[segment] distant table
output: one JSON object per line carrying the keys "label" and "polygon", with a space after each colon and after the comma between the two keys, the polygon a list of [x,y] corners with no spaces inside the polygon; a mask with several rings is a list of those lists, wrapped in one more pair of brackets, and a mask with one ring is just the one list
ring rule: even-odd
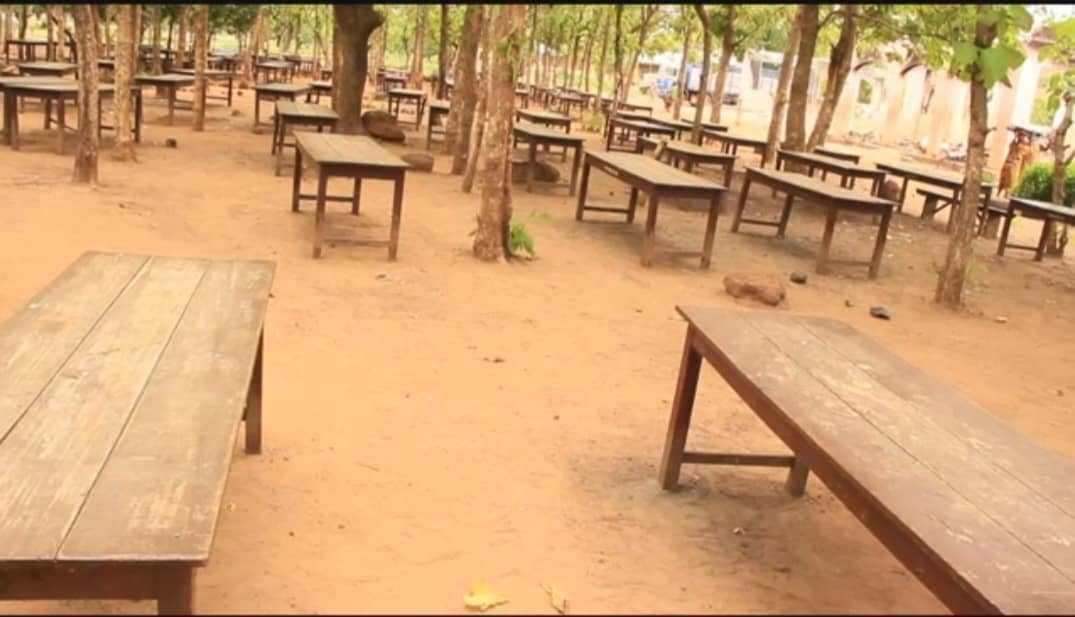
{"label": "distant table", "polygon": [[247,455],[261,452],[263,347],[266,312],[275,266],[267,261],[225,261],[86,252],[0,326],[0,355],[5,361],[0,377],[0,574],[0,600],[153,600],[160,614],[191,614],[195,609],[195,571],[208,564],[221,517],[226,517],[225,489],[238,435],[243,431]]}
{"label": "distant table", "polygon": [[826,155],[790,151],[778,148],[775,166],[776,171],[784,169],[787,161],[796,162],[807,166],[808,170],[807,176],[813,177],[815,170],[820,170],[824,173],[820,179],[825,180],[825,173],[832,173],[840,177],[840,187],[854,189],[855,178],[862,178],[871,182],[870,194],[876,196],[880,195],[880,189],[885,179],[885,172],[877,169],[863,167],[849,161],[830,157]]}
{"label": "distant table", "polygon": [[166,73],[161,75],[139,74],[133,77],[134,83],[140,85],[150,85],[155,87],[159,90],[164,89],[167,96],[168,110],[167,125],[173,125],[176,106],[178,88],[192,86],[195,82],[194,76],[175,73]]}
{"label": "distant table", "polygon": [[574,155],[569,190],[569,195],[575,195],[577,178],[583,149],[584,137],[559,131],[543,126],[525,122],[520,122],[513,125],[513,132],[516,142],[524,142],[528,144],[528,161],[526,175],[527,192],[533,192],[533,171],[536,164],[536,154],[538,146],[547,144],[562,147],[565,151],[570,148],[574,150]]}
{"label": "distant table", "polygon": [[335,132],[339,117],[335,111],[329,108],[318,105],[284,100],[275,102],[275,106],[273,139],[271,153],[276,154],[275,168],[274,175],[279,176],[282,163],[284,147],[295,148],[294,144],[287,143],[285,139],[289,128],[301,126],[314,127],[319,134],[327,127],[331,132]]}
{"label": "distant table", "polygon": [[42,76],[63,77],[69,75],[75,75],[78,69],[78,65],[73,63],[59,62],[32,61],[17,64],[18,69],[22,75],[31,76]]}
{"label": "distant table", "polygon": [[[534,109],[517,109],[515,111],[515,121],[518,122],[524,120],[533,124],[537,124],[551,128],[562,128],[565,133],[570,133],[572,121],[570,117],[565,115],[549,111]],[[561,160],[566,161],[567,149],[566,147],[561,150]],[[549,150],[549,145],[545,143],[544,148],[547,153]]]}
{"label": "distant table", "polygon": [[860,155],[824,146],[818,146],[813,149],[813,153],[847,161],[857,165],[860,163]]}
{"label": "distant table", "polygon": [[383,91],[387,94],[395,89],[403,89],[407,87],[408,77],[404,75],[385,74],[382,79],[382,83]]}
{"label": "distant table", "polygon": [[[48,56],[48,51],[50,44],[47,40],[41,39],[26,39],[10,38],[5,43],[5,55],[10,61],[11,55],[10,48],[14,45],[17,49],[17,59],[21,61],[35,61],[37,58],[37,48],[41,47],[44,52],[43,56]],[[57,47],[54,41],[50,46]]]}
{"label": "distant table", "polygon": [[[520,107],[526,109],[529,105],[529,90],[525,88],[516,88],[515,93],[517,103]],[[446,96],[450,96],[449,95],[446,90]]]}
{"label": "distant table", "polygon": [[659,160],[663,159],[678,169],[682,163],[688,173],[693,172],[696,165],[711,164],[720,166],[724,173],[724,184],[725,188],[731,187],[733,168],[737,157],[731,154],[719,152],[685,141],[666,141]]}
{"label": "distant table", "polygon": [[[635,104],[625,101],[619,103],[619,110],[636,111],[643,111],[652,117],[652,106],[649,105]],[[601,107],[604,112],[609,112],[614,101],[612,98],[603,96],[601,98]]]}
{"label": "distant table", "polygon": [[569,93],[562,93],[558,96],[559,108],[560,112],[567,116],[571,116],[571,110],[577,107],[580,117],[585,108],[585,100],[583,97]]}
{"label": "distant table", "polygon": [[[898,211],[902,211],[909,182],[913,180],[922,183],[940,187],[952,191],[953,202],[958,202],[964,182],[964,175],[937,169],[932,169],[900,163],[875,163],[877,168],[889,174],[902,178],[902,184],[897,205]],[[988,202],[995,187],[994,183],[982,182],[982,187]],[[924,209],[922,216],[927,219],[932,217],[933,212],[927,213]]]}
{"label": "distant table", "polygon": [[[6,142],[14,150],[19,150],[21,146],[19,131],[18,104],[20,98],[42,99],[45,103],[44,118],[44,129],[49,130],[54,122],[56,126],[56,152],[63,155],[66,133],[69,129],[66,123],[66,106],[77,102],[79,85],[78,81],[49,77],[15,77],[13,78],[0,78],[0,88],[4,96],[4,131]],[[133,102],[134,125],[132,131],[136,142],[140,142],[142,119],[142,103],[141,88],[131,87],[131,94]],[[99,84],[99,98],[103,100],[114,96],[114,86],[107,84]],[[103,110],[99,103],[98,108],[98,134],[107,128],[102,122]],[[53,106],[57,112],[53,118]]]}
{"label": "distant table", "polygon": [[425,109],[427,97],[426,93],[422,90],[403,89],[399,88],[388,91],[387,97],[388,113],[394,116],[399,123],[399,116],[402,102],[407,101],[414,106],[415,112],[414,128],[417,130],[420,126]]}
{"label": "distant table", "polygon": [[[429,114],[427,130],[426,150],[431,150],[432,138],[434,134],[444,135],[445,131],[445,126],[450,110],[450,100],[434,100],[429,103]],[[434,126],[440,126],[440,130],[434,130]]]}
{"label": "distant table", "polygon": [[[581,183],[576,210],[576,220],[582,221],[584,211],[610,212],[626,215],[626,223],[633,223],[639,190],[648,195],[646,227],[642,245],[641,262],[642,266],[649,266],[657,251],[655,230],[660,199],[664,197],[706,199],[710,204],[702,251],[672,251],[666,253],[677,256],[701,257],[701,269],[709,268],[715,235],[720,201],[726,189],[708,180],[672,167],[643,154],[620,152],[594,151],[586,150],[584,158]],[[631,187],[630,200],[627,208],[588,205],[586,200],[591,166],[603,171]]]}
{"label": "distant table", "polygon": [[[1058,221],[1071,225],[1075,225],[1075,209],[1046,202],[1018,197],[1009,197],[1007,211],[997,251],[997,256],[1003,256],[1006,248],[1012,248],[1035,251],[1035,261],[1042,261],[1045,253],[1048,234],[1049,222]],[[1012,220],[1020,214],[1027,218],[1042,220],[1042,230],[1036,247],[1015,244],[1008,241]]]}
{"label": "distant table", "polygon": [[671,128],[675,131],[675,139],[682,140],[684,132],[690,132],[693,128],[693,124],[681,120],[669,119],[664,119],[656,117],[652,117],[647,120],[652,123]]}
{"label": "distant table", "polygon": [[[232,107],[233,95],[233,88],[235,73],[229,70],[217,69],[205,69],[206,80],[226,82],[227,96],[218,96],[208,94],[208,87],[204,98],[209,99],[226,101],[228,107]],[[176,69],[173,73],[185,75],[195,76],[196,72],[195,69]]]}
{"label": "distant table", "polygon": [[739,147],[749,147],[762,158],[759,166],[764,167],[765,161],[768,151],[768,142],[763,139],[753,138],[724,131],[709,129],[703,130],[703,137],[705,140],[716,141],[720,143],[722,151],[730,153],[734,155],[738,153]]}
{"label": "distant table", "polygon": [[[751,167],[747,167],[734,220],[731,229],[732,233],[738,233],[741,223],[777,227],[776,238],[784,238],[795,198],[820,206],[826,210],[827,214],[821,248],[817,259],[816,272],[823,274],[828,272],[829,254],[838,214],[842,210],[875,214],[881,217],[872,258],[869,262],[869,278],[877,278],[892,214],[896,206],[894,202],[843,188],[839,188],[802,174]],[[787,194],[779,221],[772,221],[744,218],[744,211],[749,190],[753,184],[761,184]]]}
{"label": "distant table", "polygon": [[255,95],[255,115],[254,130],[256,131],[260,124],[260,107],[262,101],[274,101],[283,100],[294,101],[298,95],[307,93],[311,88],[307,85],[284,83],[268,83],[254,85]]}
{"label": "distant table", "polygon": [[723,124],[716,123],[712,122],[704,121],[701,124],[703,131],[706,130],[718,132],[728,132],[728,126]]}
{"label": "distant table", "polygon": [[[650,122],[623,119],[617,116],[611,116],[609,120],[605,146],[607,151],[641,152],[642,147],[639,138],[643,136],[662,135],[673,137],[677,131],[673,128]],[[616,136],[617,128],[620,134]]]}
{"label": "distant table", "polygon": [[331,97],[332,91],[332,83],[328,80],[317,80],[310,82],[310,90],[306,95],[306,103],[312,102],[319,103],[321,96]]}
{"label": "distant table", "polygon": [[292,81],[293,66],[286,61],[267,60],[255,63],[255,82],[262,82],[269,83],[281,81],[280,76],[283,75],[283,81],[290,82]]}
{"label": "distant table", "polygon": [[[299,212],[301,199],[316,201],[315,229],[313,259],[321,258],[323,243],[374,246],[388,246],[388,259],[395,261],[397,254],[405,174],[410,165],[368,137],[322,133],[302,132],[295,135],[296,149],[292,198],[292,211]],[[394,182],[390,237],[387,241],[344,239],[326,239],[324,235],[326,201],[352,203],[352,215],[358,215],[362,179],[386,179]],[[354,178],[354,191],[351,197],[326,195],[328,180],[333,177]],[[304,160],[317,171],[318,187],[316,194],[301,194],[301,186]]]}

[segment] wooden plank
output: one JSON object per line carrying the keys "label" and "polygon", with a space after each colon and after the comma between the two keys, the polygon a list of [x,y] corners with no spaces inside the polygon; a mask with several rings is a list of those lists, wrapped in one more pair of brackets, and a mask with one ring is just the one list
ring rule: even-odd
{"label": "wooden plank", "polygon": [[146,383],[205,270],[207,262],[150,258],[97,324],[0,445],[0,560],[53,559],[137,402]]}
{"label": "wooden plank", "polygon": [[753,181],[765,184],[769,184],[768,180],[785,188],[793,187],[801,191],[811,194],[811,199],[823,202],[835,202],[842,205],[857,205],[895,207],[895,202],[865,194],[849,189],[836,186],[806,175],[783,171],[779,171],[749,166],[747,170]]}
{"label": "wooden plank", "polygon": [[238,429],[242,416],[275,268],[271,262],[214,262],[206,273],[149,382],[123,434],[60,551],[60,559],[95,561],[101,560],[207,561],[209,555]]}
{"label": "wooden plank", "polygon": [[[939,477],[810,373],[824,347],[814,346],[803,364],[789,357],[782,345],[756,327],[757,318],[742,311],[684,308],[680,312],[763,393],[764,399],[788,417],[818,449],[833,459],[856,491],[861,491],[880,506],[889,525],[902,530],[902,541],[887,546],[906,560],[920,554],[967,588],[978,590],[991,607],[1004,612],[1061,612],[1072,607],[1071,581]],[[863,520],[874,529],[878,520]],[[832,478],[820,478],[831,486]],[[840,490],[849,489],[841,481]]]}
{"label": "wooden plank", "polygon": [[643,154],[609,151],[593,151],[587,150],[585,155],[603,163],[648,182],[663,188],[683,188],[710,189],[722,192],[725,188],[709,180],[676,168]]}
{"label": "wooden plank", "polygon": [[407,169],[410,165],[366,136],[306,132],[295,133],[295,142],[315,164],[346,164],[351,165]]}
{"label": "wooden plank", "polygon": [[75,350],[115,299],[147,261],[145,257],[88,252],[84,254],[0,327],[0,442],[8,433]]}

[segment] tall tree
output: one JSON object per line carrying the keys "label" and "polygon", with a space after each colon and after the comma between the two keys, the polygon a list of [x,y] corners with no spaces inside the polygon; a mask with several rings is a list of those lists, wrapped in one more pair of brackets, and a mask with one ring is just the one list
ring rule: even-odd
{"label": "tall tree", "polygon": [[205,73],[207,66],[209,27],[209,4],[195,5],[195,35],[194,52],[195,82],[193,106],[193,131],[203,131],[205,126],[207,84],[207,78]]}
{"label": "tall tree", "polygon": [[625,93],[623,69],[622,45],[623,13],[624,8],[622,4],[614,4],[615,23],[613,41],[614,69],[616,80],[614,87],[613,98],[613,103],[611,107],[611,114],[615,115],[618,111],[620,105],[625,99]]}
{"label": "tall tree", "polygon": [[660,12],[660,5],[643,5],[640,7],[641,15],[641,20],[638,29],[638,42],[626,75],[622,82],[624,91],[622,96],[621,101],[626,101],[630,94],[630,91],[637,68],[639,59],[644,49],[656,17]]}
{"label": "tall tree", "polygon": [[151,73],[160,75],[163,71],[161,54],[162,14],[162,5],[149,5],[151,9],[152,46],[151,65]]}
{"label": "tall tree", "polygon": [[604,85],[606,69],[606,57],[609,39],[610,24],[610,20],[607,9],[603,6],[600,6],[602,30],[601,45],[597,73],[597,93],[598,97],[602,96],[604,92]]}
{"label": "tall tree", "polygon": [[480,52],[480,71],[478,81],[477,98],[469,136],[466,162],[461,183],[461,190],[466,193],[470,193],[478,173],[480,158],[483,142],[488,102],[490,71],[491,64],[490,51],[493,44],[492,33],[492,20],[493,14],[491,10],[484,10],[482,16]]}
{"label": "tall tree", "polygon": [[859,7],[854,4],[845,4],[841,12],[843,20],[839,39],[831,50],[826,85],[822,100],[814,126],[806,145],[806,150],[811,150],[815,147],[824,144],[832,121],[833,115],[850,71],[856,43],[858,37],[856,24]]}
{"label": "tall tree", "polygon": [[447,4],[440,4],[440,33],[438,45],[438,74],[436,99],[444,99],[446,90],[448,38],[449,28],[449,8]]}
{"label": "tall tree", "polygon": [[522,51],[522,41],[525,25],[525,7],[521,5],[499,5],[494,10],[496,14],[492,21],[492,40],[497,41],[497,53],[490,54],[491,66],[489,66],[485,138],[486,144],[482,151],[482,193],[473,250],[478,259],[490,261],[511,257],[510,237],[511,203],[511,167],[510,163],[514,104],[515,74]]}
{"label": "tall tree", "polygon": [[800,27],[803,13],[803,5],[799,5],[794,16],[782,60],[774,95],[774,100],[767,137],[768,145],[763,163],[768,165],[775,157],[783,126],[788,99],[788,91],[796,56],[798,50],[801,31]]}
{"label": "tall tree", "polygon": [[806,114],[812,62],[817,42],[819,27],[819,5],[806,4],[802,6],[799,25],[799,45],[796,56],[796,62],[791,83],[786,122],[786,131],[783,149],[801,151],[805,149],[806,136],[805,132]]}
{"label": "tall tree", "polygon": [[679,69],[677,74],[676,89],[673,105],[673,116],[676,120],[680,120],[684,92],[687,86],[687,73],[688,63],[691,41],[695,23],[694,18],[690,13],[690,9],[686,6],[681,6],[681,35],[683,39],[682,55]]}
{"label": "tall tree", "polygon": [[176,10],[176,18],[178,22],[178,37],[175,56],[175,65],[180,68],[185,67],[187,56],[188,20],[188,12],[189,5],[179,4]]}
{"label": "tall tree", "polygon": [[427,18],[427,5],[421,4],[416,6],[417,14],[417,18],[415,25],[414,53],[409,82],[411,87],[415,89],[422,89],[424,73],[424,42]]}
{"label": "tall tree", "polygon": [[455,175],[462,174],[465,170],[472,124],[477,100],[477,61],[478,49],[482,34],[482,5],[468,4],[465,9],[464,19],[456,67],[455,81],[449,115],[445,129],[445,151],[453,155],[451,173]]}
{"label": "tall tree", "polygon": [[735,32],[737,9],[736,4],[728,4],[725,8],[722,25],[723,29],[720,60],[718,64],[717,71],[711,102],[711,122],[720,122],[723,103],[723,99],[730,63],[735,50]]}
{"label": "tall tree", "polygon": [[[1042,58],[1065,68],[1053,74],[1047,82],[1047,108],[1054,113],[1062,108],[1060,119],[1051,136],[1050,147],[1053,157],[1053,178],[1051,192],[1051,202],[1060,205],[1069,203],[1066,187],[1067,170],[1075,157],[1075,148],[1070,150],[1065,140],[1073,122],[1073,108],[1075,104],[1075,68],[1070,61],[1075,55],[1075,17],[1049,24],[1053,42],[1045,47],[1041,54]],[[1055,221],[1047,232],[1047,255],[1062,256],[1068,243],[1067,226]]]}
{"label": "tall tree", "polygon": [[98,151],[99,147],[98,126],[99,95],[98,84],[98,39],[98,10],[95,5],[74,5],[75,26],[78,45],[78,60],[80,76],[78,92],[78,139],[73,178],[75,182],[96,184],[98,179]]}
{"label": "tall tree", "polygon": [[711,18],[706,8],[700,4],[695,4],[694,9],[702,25],[703,43],[703,62],[699,85],[698,98],[696,106],[691,137],[692,143],[701,144],[703,139],[702,126],[702,121],[711,63],[712,47],[712,41]]}
{"label": "tall tree", "polygon": [[137,160],[132,133],[132,114],[130,93],[135,69],[134,28],[136,21],[135,13],[141,10],[141,6],[134,4],[118,5],[114,87],[114,100],[116,119],[116,146],[113,157],[121,161]]}
{"label": "tall tree", "polygon": [[334,37],[339,39],[341,54],[341,62],[334,66],[334,79],[338,79],[338,94],[333,100],[333,105],[340,118],[337,128],[338,132],[352,134],[361,132],[362,99],[366,81],[369,44],[369,40],[374,31],[384,23],[384,16],[370,5],[334,4],[334,13],[337,26]]}

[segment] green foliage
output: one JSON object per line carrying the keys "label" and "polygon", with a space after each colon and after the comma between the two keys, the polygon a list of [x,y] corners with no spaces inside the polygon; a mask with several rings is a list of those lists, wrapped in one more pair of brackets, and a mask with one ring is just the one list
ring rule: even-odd
{"label": "green foliage", "polygon": [[[532,258],[536,256],[534,239],[527,227],[526,222],[522,221],[517,221],[513,219],[510,223],[509,240],[509,247],[512,254],[517,254],[521,251],[525,251]],[[545,212],[532,212],[526,221],[533,221],[544,222],[548,221],[550,217]]]}
{"label": "green foliage", "polygon": [[[1048,202],[1052,200],[1052,190],[1054,165],[1050,163],[1039,163],[1030,166],[1024,170],[1012,194],[1016,196]],[[1075,165],[1071,165],[1066,169],[1065,186],[1065,193],[1064,205],[1070,207],[1075,206]]]}

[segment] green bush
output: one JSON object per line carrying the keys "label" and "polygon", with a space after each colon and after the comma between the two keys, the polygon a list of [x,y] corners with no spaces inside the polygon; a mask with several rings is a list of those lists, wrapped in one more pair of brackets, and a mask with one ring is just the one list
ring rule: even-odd
{"label": "green bush", "polygon": [[[1012,195],[1047,202],[1051,201],[1052,193],[1053,171],[1054,167],[1053,163],[1037,163],[1025,169],[1020,177]],[[1068,166],[1066,176],[1064,205],[1068,207],[1075,205],[1075,164]]]}

